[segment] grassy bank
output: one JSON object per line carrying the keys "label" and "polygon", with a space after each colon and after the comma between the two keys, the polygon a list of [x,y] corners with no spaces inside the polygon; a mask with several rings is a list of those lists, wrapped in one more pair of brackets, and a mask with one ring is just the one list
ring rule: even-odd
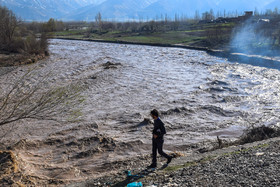
{"label": "grassy bank", "polygon": [[209,23],[205,24],[195,24],[188,26],[185,30],[167,31],[161,30],[150,32],[145,31],[139,32],[131,31],[109,30],[96,30],[92,31],[86,30],[73,30],[56,32],[52,33],[54,38],[76,39],[91,40],[98,40],[114,42],[123,42],[151,44],[173,45],[177,44],[178,45],[213,49],[222,48],[228,44],[230,36],[231,31],[235,25],[234,23]]}

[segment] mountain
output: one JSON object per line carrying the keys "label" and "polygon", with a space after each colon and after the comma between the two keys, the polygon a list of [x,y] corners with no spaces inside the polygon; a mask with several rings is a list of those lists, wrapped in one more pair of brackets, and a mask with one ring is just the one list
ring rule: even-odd
{"label": "mountain", "polygon": [[59,19],[63,17],[64,15],[74,11],[79,8],[84,7],[90,5],[97,5],[105,1],[106,0],[0,0],[0,4],[1,6],[5,6],[10,9],[18,16],[22,18],[23,20],[28,21],[35,20],[40,21],[44,21],[49,19],[50,18],[54,18]]}
{"label": "mountain", "polygon": [[24,20],[31,21],[29,20],[44,21],[52,18],[66,20],[77,20],[93,21],[99,11],[104,19],[113,20],[143,19],[160,17],[167,14],[170,17],[174,17],[175,13],[180,16],[182,15],[192,17],[197,9],[200,13],[200,14],[211,9],[215,12],[219,11],[236,12],[241,13],[247,10],[255,10],[256,7],[260,11],[264,11],[267,9],[273,9],[276,7],[280,8],[280,0],[256,0],[252,1],[238,0],[0,0],[0,5],[5,6],[12,10]]}
{"label": "mountain", "polygon": [[154,3],[153,3],[144,9],[140,11],[139,11],[142,16],[147,15],[151,17],[149,18],[154,18],[157,16],[165,15],[165,14],[171,17],[174,17],[175,15],[176,14],[180,16],[182,15],[193,16],[195,11],[195,10],[199,10],[199,12],[208,11],[216,7],[216,2],[213,0],[186,0],[188,1],[180,0],[160,0]]}
{"label": "mountain", "polygon": [[113,20],[143,19],[153,19],[157,17],[159,18],[166,15],[173,18],[176,14],[180,16],[182,15],[192,17],[194,16],[196,10],[202,13],[211,9],[215,12],[219,11],[223,13],[225,9],[228,12],[237,12],[241,14],[245,11],[251,10],[252,12],[257,7],[259,11],[264,11],[268,8],[273,9],[276,7],[280,7],[280,0],[255,0],[253,1],[235,0],[171,0],[107,0],[106,1],[97,6],[92,5],[82,8],[75,12],[71,13],[64,17],[65,20],[94,20],[97,13],[100,12],[104,19]]}
{"label": "mountain", "polygon": [[84,8],[79,9],[73,13],[68,14],[64,19],[67,20],[82,20],[91,21],[95,20],[95,16],[99,11],[101,13],[103,18],[108,19],[114,19],[121,20],[134,19],[132,18],[138,19],[139,17],[138,11],[144,9],[154,2],[159,1],[157,0],[108,0],[104,2],[96,6],[97,5],[91,5]]}

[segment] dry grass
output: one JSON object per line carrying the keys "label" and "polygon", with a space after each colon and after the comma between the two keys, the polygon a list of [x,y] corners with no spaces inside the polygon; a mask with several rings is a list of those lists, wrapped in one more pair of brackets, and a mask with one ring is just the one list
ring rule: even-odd
{"label": "dry grass", "polygon": [[280,135],[280,129],[276,129],[271,127],[268,127],[263,125],[263,126],[258,127],[254,127],[246,130],[243,136],[237,142],[237,143],[242,144],[251,143],[256,141],[260,141],[271,138],[275,137],[279,137]]}
{"label": "dry grass", "polygon": [[243,135],[237,140],[232,142],[220,139],[221,138],[217,137],[217,145],[212,148],[214,149],[208,150],[205,152],[210,151],[227,147],[235,145],[241,145],[258,141],[266,140],[267,139],[276,137],[280,137],[280,130],[279,128],[275,128],[269,127],[263,125],[263,126],[247,128],[249,129],[245,130]]}
{"label": "dry grass", "polygon": [[174,158],[183,157],[186,155],[180,152],[174,151],[176,152],[172,152],[170,155]]}

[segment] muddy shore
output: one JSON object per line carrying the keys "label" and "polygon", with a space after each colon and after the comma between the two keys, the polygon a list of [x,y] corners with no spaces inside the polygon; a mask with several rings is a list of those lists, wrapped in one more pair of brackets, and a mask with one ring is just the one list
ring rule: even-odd
{"label": "muddy shore", "polygon": [[[150,172],[143,172],[146,166],[145,162],[138,160],[134,160],[137,164],[138,169],[129,161],[126,163],[130,166],[122,169],[124,170],[114,175],[110,175],[97,179],[89,180],[76,184],[68,185],[68,187],[100,186],[125,186],[130,183],[135,182],[141,182],[145,186],[171,187],[182,186],[264,186],[278,186],[280,183],[279,179],[280,175],[278,171],[280,166],[279,152],[280,138],[275,138],[267,140],[247,144],[240,146],[235,146],[204,153],[203,154],[195,152],[183,157],[173,159],[172,163],[167,167],[163,169],[159,167],[156,171]],[[133,177],[128,177],[124,171],[132,171]]]}
{"label": "muddy shore", "polygon": [[17,66],[26,65],[30,64],[35,63],[48,57],[48,52],[46,52],[44,53],[35,55],[29,55],[16,53],[12,54],[1,54],[0,52],[0,67],[10,67]]}

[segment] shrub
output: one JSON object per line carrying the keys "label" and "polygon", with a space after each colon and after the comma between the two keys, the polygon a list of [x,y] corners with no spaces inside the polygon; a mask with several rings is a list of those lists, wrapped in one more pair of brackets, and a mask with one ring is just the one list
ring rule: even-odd
{"label": "shrub", "polygon": [[0,7],[0,51],[4,51],[10,53],[21,53],[27,55],[31,55],[35,54],[36,55],[46,53],[44,54],[48,54],[47,49],[48,51],[48,45],[47,38],[45,33],[41,34],[41,38],[37,39],[33,32],[27,29],[24,25],[20,25],[19,23],[19,19],[15,16],[13,12],[4,7]]}
{"label": "shrub", "polygon": [[32,36],[28,36],[25,41],[26,47],[25,51],[30,54],[38,54],[38,53],[40,50],[40,43],[39,43],[34,35],[30,35]]}
{"label": "shrub", "polygon": [[263,126],[251,128],[251,129],[246,130],[244,134],[239,141],[240,141],[240,144],[251,143],[257,141],[259,141],[275,137],[280,136],[280,129],[276,129],[269,127],[263,125]]}
{"label": "shrub", "polygon": [[18,53],[23,53],[25,50],[25,42],[23,38],[21,37],[15,37],[17,38],[13,38],[12,42],[9,47],[9,51],[8,49],[9,52]]}

